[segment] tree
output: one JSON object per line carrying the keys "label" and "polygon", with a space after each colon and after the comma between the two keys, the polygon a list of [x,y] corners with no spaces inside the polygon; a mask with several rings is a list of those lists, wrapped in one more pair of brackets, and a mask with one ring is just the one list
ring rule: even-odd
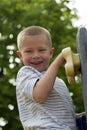
{"label": "tree", "polygon": [[[58,53],[64,48],[68,46],[72,47],[73,51],[76,51],[76,44],[75,46],[76,38],[77,28],[73,27],[72,20],[77,18],[76,11],[77,10],[70,10],[67,6],[69,0],[62,0],[58,3],[57,4],[55,0],[13,0],[9,1],[5,0],[0,0],[0,51],[0,127],[4,130],[14,130],[16,129],[21,130],[22,128],[21,124],[19,120],[18,113],[16,98],[16,87],[15,81],[17,72],[19,68],[22,64],[16,54],[17,47],[16,44],[16,38],[18,33],[24,28],[31,25],[37,25],[42,26],[48,29],[52,35],[53,45],[56,48],[54,56],[52,60],[53,60]],[[77,112],[83,111],[84,109],[82,105],[81,86],[81,81],[79,81],[79,84],[75,84],[70,86],[67,81],[64,68],[62,68],[59,73],[59,75],[66,83],[69,87],[70,92],[74,93],[73,94],[72,98],[73,98],[75,106]]]}

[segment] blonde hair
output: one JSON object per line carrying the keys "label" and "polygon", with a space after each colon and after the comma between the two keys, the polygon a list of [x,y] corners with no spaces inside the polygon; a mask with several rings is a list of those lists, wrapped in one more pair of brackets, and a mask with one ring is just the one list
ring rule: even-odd
{"label": "blonde hair", "polygon": [[45,35],[47,39],[47,43],[51,48],[52,46],[52,41],[50,33],[48,30],[42,27],[38,26],[32,26],[28,27],[24,29],[18,34],[17,39],[17,45],[19,50],[21,47],[22,42],[23,44],[23,38],[24,40],[25,36],[29,36],[40,35]]}

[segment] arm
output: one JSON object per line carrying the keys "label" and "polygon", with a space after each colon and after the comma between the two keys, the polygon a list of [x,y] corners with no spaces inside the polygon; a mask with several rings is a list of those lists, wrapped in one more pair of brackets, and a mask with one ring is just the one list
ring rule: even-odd
{"label": "arm", "polygon": [[61,53],[60,53],[49,67],[43,77],[36,83],[34,88],[33,95],[34,99],[39,102],[44,102],[47,98],[49,94],[53,88],[54,83],[59,69],[65,62],[63,57]]}

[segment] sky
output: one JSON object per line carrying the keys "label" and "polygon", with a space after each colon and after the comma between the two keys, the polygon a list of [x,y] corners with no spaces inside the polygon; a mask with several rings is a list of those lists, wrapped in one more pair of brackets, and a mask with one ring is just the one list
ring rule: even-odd
{"label": "sky", "polygon": [[79,19],[80,20],[76,21],[75,25],[77,26],[81,26],[82,25],[87,27],[87,0],[70,0],[70,4],[69,4],[71,8],[75,7],[77,9],[78,13],[77,13],[79,17]]}

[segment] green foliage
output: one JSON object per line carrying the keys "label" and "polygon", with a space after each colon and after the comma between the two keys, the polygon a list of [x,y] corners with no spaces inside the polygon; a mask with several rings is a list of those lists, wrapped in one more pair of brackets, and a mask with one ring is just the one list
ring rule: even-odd
{"label": "green foliage", "polygon": [[[69,0],[62,0],[58,3],[54,0],[6,0],[0,0],[0,127],[4,130],[22,130],[22,128],[21,124],[19,120],[18,113],[16,98],[16,87],[15,83],[16,75],[18,70],[21,65],[20,61],[17,56],[16,53],[17,48],[16,43],[16,38],[18,33],[25,27],[32,25],[37,25],[42,26],[48,29],[52,35],[53,45],[55,48],[55,52],[54,56],[52,60],[54,60],[55,56],[64,48],[70,45],[72,49],[76,51],[76,46],[75,41],[76,43],[76,38],[77,28],[74,28],[72,22],[73,19],[77,18],[76,14],[76,10],[70,10],[67,6]],[[80,112],[84,110],[82,103],[81,86],[81,82],[72,86],[69,85],[67,81],[64,68],[62,68],[59,72],[59,76],[64,80],[69,87],[70,92],[74,93],[73,94],[72,98],[73,98],[75,106],[76,112]],[[1,120],[4,120],[5,125],[1,123]]]}

